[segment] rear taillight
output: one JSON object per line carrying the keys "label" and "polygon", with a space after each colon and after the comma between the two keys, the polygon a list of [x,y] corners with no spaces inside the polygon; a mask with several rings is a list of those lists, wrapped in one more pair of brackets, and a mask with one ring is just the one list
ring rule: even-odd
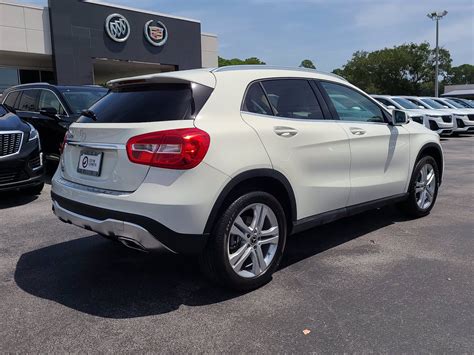
{"label": "rear taillight", "polygon": [[67,143],[68,135],[69,131],[67,131],[64,136],[63,141],[60,145],[59,150],[60,150],[60,154],[61,156],[63,152],[66,144]]}
{"label": "rear taillight", "polygon": [[197,166],[204,158],[208,150],[210,143],[210,136],[205,132],[196,128],[186,128],[182,129],[178,129],[161,131],[149,133],[133,137],[128,141],[126,147],[129,160],[134,163],[170,169],[191,169]]}

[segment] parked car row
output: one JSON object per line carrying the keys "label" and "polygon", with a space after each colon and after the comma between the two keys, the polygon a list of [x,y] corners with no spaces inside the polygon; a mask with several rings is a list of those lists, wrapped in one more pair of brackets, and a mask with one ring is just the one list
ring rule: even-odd
{"label": "parked car row", "polygon": [[3,94],[0,109],[0,191],[11,190],[21,190],[33,194],[39,194],[44,186],[43,179],[44,166],[47,160],[59,161],[60,155],[60,149],[69,126],[80,117],[82,110],[86,109],[108,92],[106,88],[87,86],[56,86],[44,83],[21,85],[9,88]]}
{"label": "parked car row", "polygon": [[406,110],[407,114],[412,120],[421,124],[441,135],[456,135],[460,133],[474,132],[474,105],[470,100],[446,98],[425,97],[405,96],[372,95],[375,99],[383,104],[390,110],[397,109]]}

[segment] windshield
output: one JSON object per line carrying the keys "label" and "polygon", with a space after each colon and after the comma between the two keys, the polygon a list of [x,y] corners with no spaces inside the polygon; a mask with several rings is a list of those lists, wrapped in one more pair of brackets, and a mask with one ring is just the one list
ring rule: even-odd
{"label": "windshield", "polygon": [[457,102],[449,99],[446,99],[444,100],[453,106],[457,108],[464,108],[464,106]]}
{"label": "windshield", "polygon": [[423,102],[431,107],[431,108],[436,109],[443,109],[447,108],[437,102],[431,99],[423,98],[424,99],[419,99]]}
{"label": "windshield", "polygon": [[70,88],[62,89],[61,92],[71,109],[73,113],[79,114],[83,110],[87,109],[100,99],[107,94],[108,90],[104,88],[96,88],[81,87],[77,88]]}
{"label": "windshield", "polygon": [[413,103],[407,100],[408,99],[398,98],[392,98],[392,100],[399,104],[401,106],[406,109],[419,109],[419,107]]}

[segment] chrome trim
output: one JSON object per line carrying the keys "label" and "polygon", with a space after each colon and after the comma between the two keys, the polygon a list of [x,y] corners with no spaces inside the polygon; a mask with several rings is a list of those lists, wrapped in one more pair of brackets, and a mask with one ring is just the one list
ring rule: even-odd
{"label": "chrome trim", "polygon": [[86,148],[89,148],[103,150],[125,150],[126,146],[123,144],[119,144],[99,143],[90,143],[78,141],[67,141],[66,144],[68,145]]}
{"label": "chrome trim", "polygon": [[[108,219],[101,221],[72,212],[61,207],[57,202],[53,200],[53,206],[54,214],[62,221],[108,236],[116,236],[125,246],[145,251],[163,250],[165,249],[174,252],[161,243],[151,234],[147,230],[140,226],[132,223],[113,219]],[[134,243],[141,248],[131,247],[127,242]]]}
{"label": "chrome trim", "polygon": [[76,183],[65,179],[63,177],[59,177],[55,179],[56,182],[67,187],[81,191],[88,192],[106,194],[104,195],[122,196],[126,196],[132,194],[129,192],[124,192],[113,190],[108,190],[85,185]]}
{"label": "chrome trim", "polygon": [[3,156],[0,156],[0,159],[2,159],[16,155],[20,153],[23,145],[24,137],[24,132],[20,131],[2,131],[1,130],[0,135],[15,134],[21,133],[21,137],[19,147],[17,151],[11,154]]}

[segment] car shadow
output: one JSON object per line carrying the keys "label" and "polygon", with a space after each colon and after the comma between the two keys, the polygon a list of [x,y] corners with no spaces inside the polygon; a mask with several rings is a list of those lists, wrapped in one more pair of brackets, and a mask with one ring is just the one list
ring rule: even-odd
{"label": "car shadow", "polygon": [[[97,236],[92,236],[68,241],[29,252],[22,255],[17,264],[14,277],[17,284],[21,289],[32,295],[54,301],[70,308],[95,316],[118,319],[139,317],[167,313],[178,309],[181,305],[198,306],[222,302],[243,295],[216,286],[206,281],[200,273],[196,257],[169,254],[143,253],[124,248],[120,245]],[[291,237],[288,241],[286,252],[279,271],[300,261],[312,257],[329,249],[403,219],[394,208],[386,208],[368,212],[307,231]]]}
{"label": "car shadow", "polygon": [[30,203],[38,199],[39,195],[29,195],[21,191],[11,190],[13,191],[0,192],[0,210],[15,207],[19,207]]}

